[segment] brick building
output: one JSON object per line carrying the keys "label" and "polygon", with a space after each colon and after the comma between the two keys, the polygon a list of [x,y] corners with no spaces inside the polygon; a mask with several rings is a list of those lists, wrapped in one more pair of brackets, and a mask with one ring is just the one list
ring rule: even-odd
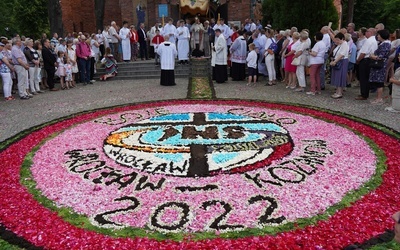
{"label": "brick building", "polygon": [[[260,10],[255,9],[260,7],[261,0],[168,0],[104,0],[105,4],[104,9],[104,17],[100,19],[103,25],[109,25],[112,21],[116,21],[118,25],[121,25],[123,20],[136,25],[140,22],[144,22],[147,27],[152,27],[157,20],[162,21],[162,15],[165,19],[171,17],[175,20],[187,17],[193,17],[192,14],[183,13],[182,3],[186,1],[192,4],[199,2],[209,2],[206,13],[201,14],[201,18],[217,18],[218,14],[226,20],[242,22],[247,18],[252,17],[253,19]],[[101,0],[69,0],[67,1],[60,1],[61,6],[63,27],[64,33],[82,31],[91,33],[96,31],[96,14],[98,17],[101,13],[95,11],[95,3],[101,2]],[[334,0],[338,13],[341,14],[341,0]]]}

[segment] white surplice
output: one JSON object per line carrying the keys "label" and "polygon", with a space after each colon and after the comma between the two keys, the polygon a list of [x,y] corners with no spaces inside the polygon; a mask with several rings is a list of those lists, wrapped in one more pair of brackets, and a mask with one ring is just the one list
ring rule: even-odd
{"label": "white surplice", "polygon": [[242,35],[235,40],[230,48],[231,54],[231,61],[237,63],[242,63],[242,64],[246,63],[247,53],[247,44],[245,39]]}
{"label": "white surplice", "polygon": [[226,41],[225,37],[221,34],[216,40],[215,45],[215,64],[218,65],[227,65],[227,48]]}
{"label": "white surplice", "polygon": [[188,60],[189,58],[189,47],[190,33],[188,28],[184,26],[182,27],[177,28],[178,48],[177,47],[178,53],[178,59],[181,60]]}
{"label": "white surplice", "polygon": [[175,44],[168,41],[167,41],[160,44],[157,49],[157,53],[160,55],[161,69],[164,70],[174,70],[175,66],[175,59],[177,55],[177,50]]}
{"label": "white surplice", "polygon": [[122,41],[121,43],[123,55],[123,60],[131,60],[131,53],[130,38],[131,34],[129,29],[124,27],[122,28],[121,28],[119,32],[119,36],[120,36]]}
{"label": "white surplice", "polygon": [[160,34],[164,36],[167,35],[169,35],[169,40],[170,42],[175,44],[176,40],[176,27],[172,24],[167,23],[163,28]]}

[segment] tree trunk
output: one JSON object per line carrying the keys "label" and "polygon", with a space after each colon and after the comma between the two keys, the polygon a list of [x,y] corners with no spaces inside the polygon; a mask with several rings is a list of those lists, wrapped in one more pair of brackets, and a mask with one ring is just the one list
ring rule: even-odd
{"label": "tree trunk", "polygon": [[353,19],[354,9],[355,1],[353,0],[348,0],[348,10],[347,19],[347,23],[353,23]]}
{"label": "tree trunk", "polygon": [[57,33],[60,37],[64,37],[63,30],[62,16],[62,12],[60,2],[59,0],[49,0],[48,3],[48,11],[50,27],[50,33],[51,31],[50,38],[51,38],[53,33]]}
{"label": "tree trunk", "polygon": [[96,25],[96,29],[98,29],[103,30],[104,20],[104,14],[105,4],[105,0],[96,0],[94,1],[95,5],[95,9]]}

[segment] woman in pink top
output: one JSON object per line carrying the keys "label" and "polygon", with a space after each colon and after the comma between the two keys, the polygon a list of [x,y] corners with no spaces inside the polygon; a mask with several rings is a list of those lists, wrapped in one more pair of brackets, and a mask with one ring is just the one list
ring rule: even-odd
{"label": "woman in pink top", "polygon": [[292,41],[288,46],[286,52],[284,56],[286,60],[285,61],[285,72],[288,72],[288,86],[287,84],[286,88],[290,88],[294,89],[296,86],[296,72],[297,66],[292,65],[292,61],[296,52],[297,51],[292,48],[295,43],[299,40],[300,36],[299,32],[294,32],[292,36]]}

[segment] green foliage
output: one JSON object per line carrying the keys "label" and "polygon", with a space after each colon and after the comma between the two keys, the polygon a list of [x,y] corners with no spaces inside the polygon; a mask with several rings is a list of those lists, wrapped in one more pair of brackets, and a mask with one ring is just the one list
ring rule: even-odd
{"label": "green foliage", "polygon": [[395,250],[399,250],[400,248],[400,244],[395,242],[394,240],[393,240],[389,242],[376,245],[369,249],[374,250],[390,250],[388,249]]}
{"label": "green foliage", "polygon": [[23,250],[17,246],[12,245],[5,241],[0,238],[0,250]]}
{"label": "green foliage", "polygon": [[213,95],[212,94],[212,90],[210,86],[208,77],[193,77],[191,80],[191,89],[190,98],[193,99],[212,99]]}
{"label": "green foliage", "polygon": [[[356,29],[363,27],[375,27],[376,24],[380,22],[379,18],[382,14],[382,7],[386,1],[384,0],[356,0],[354,7],[354,14],[353,21],[356,25]],[[344,3],[343,8],[342,25],[344,28],[347,23],[347,1],[343,1]]]}
{"label": "green foliage", "polygon": [[[387,29],[391,32],[400,27],[400,17],[399,13],[400,5],[400,0],[355,0],[353,21],[356,25],[356,29],[359,29],[361,27],[374,27],[378,23],[383,23]],[[347,8],[348,10],[347,1],[343,1],[343,8],[342,25],[344,28],[347,23]]]}
{"label": "green foliage", "polygon": [[263,3],[263,15],[264,13],[263,25],[270,21],[273,27],[277,29],[286,29],[295,26],[300,30],[305,28],[309,29],[312,34],[320,30],[321,27],[331,22],[333,23],[333,29],[338,21],[338,14],[333,4],[333,0],[321,0],[317,1],[311,0],[296,1],[288,0],[265,0]]}
{"label": "green foliage", "polygon": [[14,7],[14,17],[18,26],[18,32],[22,35],[33,38],[37,39],[41,37],[41,33],[45,32],[49,30],[48,14],[47,9],[47,0],[16,0]]}
{"label": "green foliage", "polygon": [[[4,35],[10,37],[15,33],[36,39],[40,38],[42,32],[49,32],[49,26],[47,6],[47,0],[8,0],[6,1],[0,1],[0,35]],[[8,31],[4,30],[8,27]]]}
{"label": "green foliage", "polygon": [[9,0],[5,1],[0,1],[0,36],[5,36],[10,37],[17,29],[15,22],[14,24],[13,15],[13,8],[14,2],[17,0]]}
{"label": "green foliage", "polygon": [[381,21],[385,24],[385,28],[392,32],[396,29],[400,28],[400,16],[399,12],[400,8],[400,0],[392,0],[388,1],[384,1],[384,6],[382,12]]}

